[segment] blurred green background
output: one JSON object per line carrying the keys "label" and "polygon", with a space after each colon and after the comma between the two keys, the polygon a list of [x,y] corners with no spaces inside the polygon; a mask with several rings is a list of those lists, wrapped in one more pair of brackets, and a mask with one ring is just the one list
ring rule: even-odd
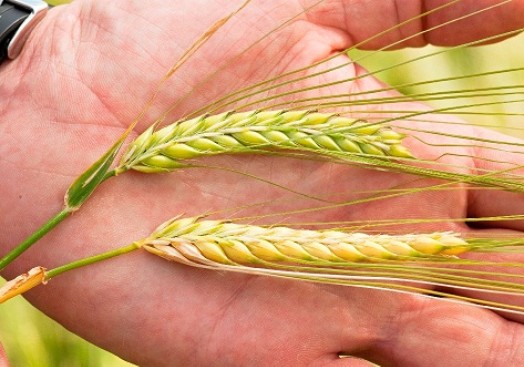
{"label": "blurred green background", "polygon": [[97,366],[124,367],[135,366],[122,360],[108,352],[92,345],[79,337],[71,333],[33,307],[22,297],[18,297],[0,305],[0,340],[4,347],[12,367],[86,367]]}
{"label": "blurred green background", "polygon": [[71,2],[73,0],[47,0],[46,2],[50,5],[54,6],[66,4]]}
{"label": "blurred green background", "polygon": [[[103,350],[98,348],[69,332],[28,304],[21,296],[0,306],[0,339],[4,346],[13,367],[42,367],[46,366],[67,367],[82,367],[99,366],[122,367],[132,365]],[[466,49],[455,50],[382,73],[378,77],[393,85],[425,80],[524,66],[524,36],[520,36],[498,44]],[[524,85],[524,72],[513,72],[490,77],[470,79],[416,88],[406,88],[401,90],[408,94],[420,92],[454,90],[468,88],[478,88],[491,85]],[[362,64],[370,70],[376,70],[408,60],[438,49],[434,48],[424,48],[399,51],[383,52],[379,54],[359,51],[351,52],[351,56],[356,59],[362,59]],[[522,116],[480,117],[476,116],[468,118],[476,123],[497,124],[504,126],[522,126]],[[513,112],[520,113],[524,112],[524,104],[491,105],[490,111],[509,113]],[[457,101],[441,101],[433,103],[437,106],[446,106]],[[493,97],[493,101],[505,98],[515,99],[519,96]],[[69,2],[66,0],[48,1],[54,5]]]}

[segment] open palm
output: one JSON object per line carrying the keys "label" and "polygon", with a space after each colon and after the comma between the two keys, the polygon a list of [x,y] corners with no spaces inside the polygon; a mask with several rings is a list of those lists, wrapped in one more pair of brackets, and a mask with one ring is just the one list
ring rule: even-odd
{"label": "open palm", "polygon": [[[70,273],[28,293],[29,300],[69,329],[131,361],[143,365],[242,365],[358,365],[365,362],[338,358],[339,353],[358,355],[389,366],[522,365],[524,353],[519,346],[524,339],[524,327],[486,310],[409,295],[352,288],[344,288],[200,270],[169,263],[145,253],[139,252]],[[60,208],[62,196],[72,180],[105,151],[141,110],[172,63],[213,23],[239,6],[228,1],[147,1],[80,1],[53,10],[32,35],[19,59],[0,68],[2,93],[10,97],[0,100],[0,150],[2,251],[6,252]],[[419,2],[380,2],[380,10],[358,1],[326,2],[236,57],[270,30],[304,10],[310,3],[279,1],[255,1],[235,17],[168,81],[136,130],[141,131],[175,101],[180,101],[168,118],[182,116],[231,91],[272,76],[312,64],[391,25],[420,13]],[[208,169],[193,169],[166,175],[125,174],[104,184],[85,206],[8,268],[4,275],[10,278],[35,265],[51,267],[126,244],[143,237],[163,221],[177,214],[193,215],[260,202],[272,202],[262,208],[243,209],[242,215],[281,211],[311,206],[319,203],[237,173]],[[318,162],[276,157],[235,156],[214,158],[205,163],[250,173],[325,200],[352,198],[351,191],[388,188],[410,183],[414,178]],[[304,214],[292,220],[320,221],[402,217],[456,217],[499,214],[518,198],[502,192],[496,204],[487,205],[488,198],[457,191],[419,195],[415,206],[406,196],[381,203]],[[320,93],[348,93],[376,89],[382,84],[372,77],[324,89]],[[302,83],[313,85],[346,78],[365,72],[352,64]],[[524,3],[516,1],[496,14],[508,28],[515,28]],[[461,29],[459,43],[505,30],[469,25],[478,32]],[[398,33],[373,42],[370,47],[379,47],[399,39]],[[452,43],[447,32],[436,32],[430,42]],[[425,147],[410,142],[420,155],[436,155]],[[464,224],[448,223],[441,230],[465,230]],[[348,60],[340,55],[329,63],[337,66]],[[429,40],[419,37],[410,41],[411,46],[423,44]],[[475,162],[465,157],[459,164],[475,168]],[[485,134],[473,129],[467,134]],[[422,108],[407,103],[405,108]],[[353,20],[353,13],[365,18]]]}

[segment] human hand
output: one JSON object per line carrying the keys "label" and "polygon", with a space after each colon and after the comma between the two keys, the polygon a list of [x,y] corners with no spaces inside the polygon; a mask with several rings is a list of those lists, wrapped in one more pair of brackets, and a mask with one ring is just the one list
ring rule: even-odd
{"label": "human hand", "polygon": [[[204,271],[167,263],[143,253],[136,253],[67,274],[28,294],[30,301],[78,334],[140,365],[358,365],[358,361],[337,359],[340,352],[362,356],[387,366],[474,365],[520,365],[524,357],[518,346],[524,338],[522,324],[506,320],[489,310],[408,295]],[[54,9],[33,34],[19,60],[2,66],[3,88],[11,95],[0,104],[3,155],[0,163],[3,229],[0,239],[4,252],[15,245],[60,208],[61,196],[73,179],[108,147],[139,112],[171,65],[211,23],[240,5],[227,2],[178,2],[174,5],[161,1],[114,1],[110,3],[77,0],[73,5]],[[224,93],[274,75],[306,66],[385,28],[384,19],[398,24],[394,5],[371,10],[359,2],[330,3],[311,11],[308,17],[256,46],[235,61],[233,57],[283,21],[301,12],[303,4],[288,1],[254,2],[229,23],[168,82],[136,131],[140,131],[174,101],[183,100],[170,116],[180,116],[201,107]],[[128,243],[146,235],[158,224],[176,214],[194,215],[259,202],[273,202],[263,212],[290,210],[290,200],[299,208],[317,203],[235,173],[210,170],[186,170],[167,175],[126,174],[105,183],[82,209],[39,243],[5,272],[11,278],[36,264],[51,267]],[[316,197],[333,192],[339,201],[362,189],[387,189],[412,182],[413,178],[337,165],[284,157],[216,157],[208,162],[255,174]],[[442,193],[429,192],[418,196],[416,208],[409,197],[329,211],[319,211],[293,219],[299,221],[317,221],[394,218],[403,216],[461,218],[468,214],[482,216],[505,212],[521,198],[508,194],[479,191],[473,201],[467,190]],[[462,42],[503,31],[501,24],[516,28],[524,4],[516,1],[510,6],[502,6],[496,18],[506,22],[481,22],[495,27],[448,28]],[[382,84],[372,77],[357,82],[340,84],[320,91],[331,94],[374,90]],[[311,85],[365,73],[361,68],[350,65],[306,82]],[[418,2],[398,4],[406,19],[419,13]],[[423,156],[436,154],[429,148],[411,140],[414,151]],[[435,32],[429,42],[449,42],[449,32]],[[440,230],[469,230],[463,223],[444,223]],[[394,34],[370,45],[376,48],[397,40]],[[461,158],[460,166],[476,167],[471,158]],[[336,66],[348,60],[340,55],[330,63]],[[486,134],[482,130],[468,128],[467,135]],[[420,37],[409,43],[418,46],[427,41]],[[365,21],[351,17],[355,13],[368,15]],[[182,96],[196,88],[199,92],[186,99]],[[404,104],[405,108],[420,109],[422,105]],[[466,148],[457,148],[456,153],[469,153]],[[225,62],[229,66],[213,74]],[[263,214],[259,207],[250,213]],[[205,80],[205,91],[198,86]]]}

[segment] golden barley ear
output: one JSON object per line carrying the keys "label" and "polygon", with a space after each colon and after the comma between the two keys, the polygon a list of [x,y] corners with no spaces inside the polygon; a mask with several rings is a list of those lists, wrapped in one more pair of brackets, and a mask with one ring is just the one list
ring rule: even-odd
{"label": "golden barley ear", "polygon": [[[159,226],[151,235],[134,244],[155,255],[186,265],[214,270],[222,270],[246,274],[271,276],[338,285],[373,288],[431,295],[470,302],[483,307],[520,313],[524,313],[524,308],[517,304],[494,302],[487,299],[467,297],[435,289],[434,286],[473,290],[480,292],[524,297],[524,276],[514,272],[524,266],[512,263],[500,263],[463,259],[458,256],[470,252],[511,251],[516,248],[521,251],[522,241],[481,238],[465,239],[456,234],[447,232],[439,233],[399,235],[372,235],[334,230],[306,230],[280,226],[266,227],[234,223],[217,220],[203,220],[197,217],[185,218],[176,217]],[[477,269],[490,266],[489,272]]]}
{"label": "golden barley ear", "polygon": [[190,218],[175,219],[164,224],[145,240],[139,242],[144,249],[167,257],[171,254],[176,253],[198,263],[200,261],[207,265],[214,263],[217,267],[221,264],[262,265],[266,262],[289,264],[329,265],[338,266],[346,263],[379,261],[383,259],[405,261],[410,261],[445,258],[476,248],[452,233],[442,233],[399,235],[372,235],[331,230],[320,231],[290,228],[281,226],[265,227],[212,220],[201,220],[194,217]]}

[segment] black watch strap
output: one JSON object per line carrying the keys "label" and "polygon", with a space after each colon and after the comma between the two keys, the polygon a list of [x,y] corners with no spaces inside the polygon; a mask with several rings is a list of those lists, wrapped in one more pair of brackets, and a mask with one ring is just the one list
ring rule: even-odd
{"label": "black watch strap", "polygon": [[6,1],[4,1],[0,7],[0,63],[6,59],[8,55],[8,45],[18,29],[31,13],[31,11],[14,5]]}

